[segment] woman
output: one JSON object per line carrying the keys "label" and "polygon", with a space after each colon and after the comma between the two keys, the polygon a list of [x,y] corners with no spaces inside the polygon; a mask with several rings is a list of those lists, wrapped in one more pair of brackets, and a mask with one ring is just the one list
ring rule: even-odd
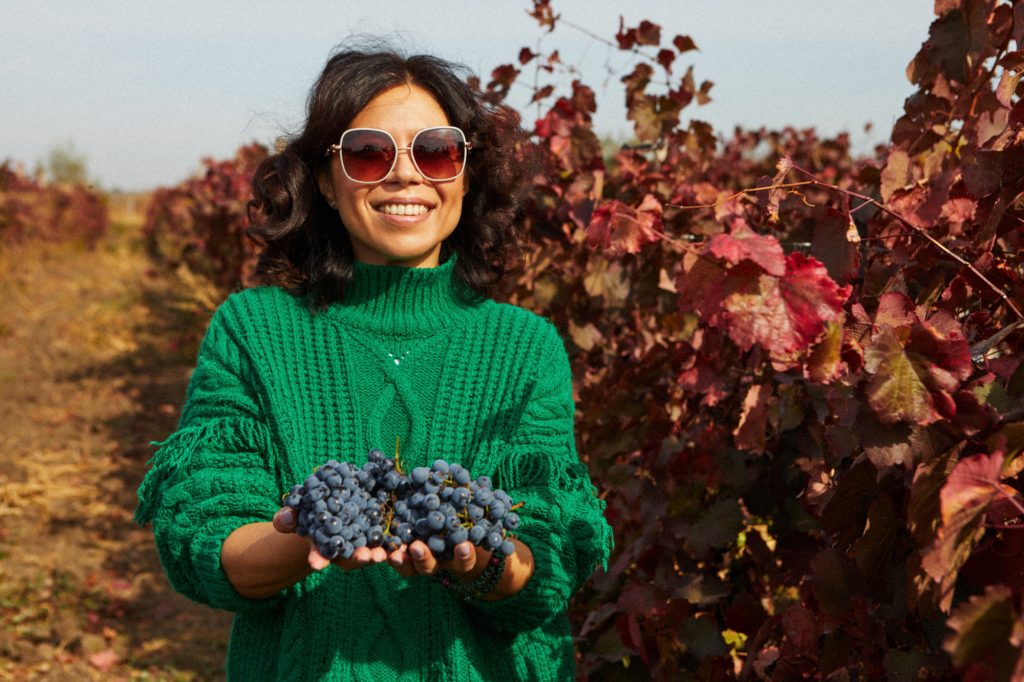
{"label": "woman", "polygon": [[[514,221],[522,175],[514,163],[514,145],[522,139],[514,115],[502,107],[487,107],[446,62],[430,57],[349,51],[332,56],[310,95],[305,128],[280,153],[265,160],[254,176],[253,232],[265,245],[257,268],[269,285],[235,293],[215,312],[202,345],[177,431],[160,446],[139,492],[138,520],[152,520],[162,562],[174,587],[194,600],[235,612],[227,665],[231,680],[572,680],[574,665],[566,602],[610,551],[610,533],[592,484],[575,451],[571,377],[563,343],[550,323],[529,312],[485,297],[500,281],[520,242]],[[482,548],[464,543],[443,563],[421,542],[395,550],[360,548],[350,558],[328,561],[295,531],[295,510],[280,507],[281,495],[329,457],[361,464],[372,447],[392,452],[397,440],[407,468],[442,458],[489,477],[522,505],[514,552],[501,563]],[[458,584],[431,579],[442,569]]]}

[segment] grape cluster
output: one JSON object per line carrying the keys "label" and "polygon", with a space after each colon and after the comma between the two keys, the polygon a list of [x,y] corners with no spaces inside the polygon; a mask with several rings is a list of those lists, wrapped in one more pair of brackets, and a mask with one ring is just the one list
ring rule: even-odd
{"label": "grape cluster", "polygon": [[358,547],[384,547],[389,553],[418,540],[425,542],[435,556],[443,560],[451,559],[455,545],[467,541],[487,549],[498,556],[510,556],[515,548],[506,533],[518,527],[519,519],[512,500],[505,491],[494,488],[486,475],[473,479],[465,467],[438,458],[431,467],[417,467],[406,473],[380,450],[370,450],[367,462],[361,466],[329,459],[301,484],[294,486],[284,500],[285,505],[295,508],[298,514],[297,534],[311,537],[321,555],[330,560],[339,557],[348,559]]}

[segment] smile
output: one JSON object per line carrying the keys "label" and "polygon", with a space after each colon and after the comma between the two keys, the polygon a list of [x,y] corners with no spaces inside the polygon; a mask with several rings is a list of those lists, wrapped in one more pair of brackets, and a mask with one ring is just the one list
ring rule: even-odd
{"label": "smile", "polygon": [[387,203],[376,206],[377,210],[388,215],[413,216],[425,214],[430,209],[426,206],[421,204],[395,203]]}

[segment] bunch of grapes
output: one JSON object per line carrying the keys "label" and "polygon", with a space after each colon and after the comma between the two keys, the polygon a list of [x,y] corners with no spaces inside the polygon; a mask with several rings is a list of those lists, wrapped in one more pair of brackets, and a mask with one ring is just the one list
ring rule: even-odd
{"label": "bunch of grapes", "polygon": [[468,541],[502,557],[514,553],[514,546],[507,534],[519,525],[519,518],[513,509],[518,508],[504,490],[494,489],[488,476],[480,476],[474,480],[464,467],[438,459],[429,467],[417,467],[406,473],[380,450],[371,450],[366,463],[362,467],[332,459],[322,465],[301,484],[294,486],[283,502],[298,512],[297,534],[311,537],[321,555],[330,560],[339,557],[348,559],[358,547],[384,547],[389,553],[418,540],[424,541],[436,557],[450,559],[457,544]]}

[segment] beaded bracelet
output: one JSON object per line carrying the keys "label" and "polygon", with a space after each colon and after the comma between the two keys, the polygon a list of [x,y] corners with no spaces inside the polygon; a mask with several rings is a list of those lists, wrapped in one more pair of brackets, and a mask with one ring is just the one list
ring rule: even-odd
{"label": "beaded bracelet", "polygon": [[455,596],[464,601],[481,598],[492,591],[496,586],[504,571],[506,556],[498,552],[494,552],[488,562],[488,565],[480,575],[469,583],[463,583],[459,581],[446,571],[441,570],[434,574],[434,580],[438,582]]}

